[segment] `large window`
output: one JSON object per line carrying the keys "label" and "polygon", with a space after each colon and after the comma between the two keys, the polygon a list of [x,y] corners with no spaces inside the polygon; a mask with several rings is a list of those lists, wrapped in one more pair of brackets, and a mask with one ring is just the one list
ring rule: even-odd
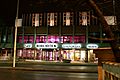
{"label": "large window", "polygon": [[17,36],[17,41],[18,43],[22,43],[22,36],[20,35],[21,36]]}
{"label": "large window", "polygon": [[85,43],[85,39],[86,41],[85,36],[86,35],[82,35],[78,36],[74,36],[74,43]]}
{"label": "large window", "polygon": [[59,43],[59,36],[48,36],[48,42],[51,43]]}
{"label": "large window", "polygon": [[73,40],[72,36],[61,36],[61,43],[72,43],[73,41]]}
{"label": "large window", "polygon": [[34,41],[34,36],[30,35],[25,35],[24,38],[24,43],[33,43]]}
{"label": "large window", "polygon": [[37,35],[36,38],[36,43],[46,43],[47,41],[47,36],[45,36]]}
{"label": "large window", "polygon": [[73,18],[74,17],[73,14],[74,16],[73,12],[63,12],[63,25],[65,26],[69,26],[73,25],[73,21],[74,23]]}
{"label": "large window", "polygon": [[57,13],[47,13],[47,25],[50,26],[57,26]]}
{"label": "large window", "polygon": [[97,33],[93,32],[95,33],[89,33],[88,42],[91,43],[100,43],[100,39],[99,41],[100,37],[100,33],[98,32],[99,33],[95,32]]}
{"label": "large window", "polygon": [[87,12],[79,12],[79,25],[81,25],[85,26],[90,25],[90,12],[89,11]]}

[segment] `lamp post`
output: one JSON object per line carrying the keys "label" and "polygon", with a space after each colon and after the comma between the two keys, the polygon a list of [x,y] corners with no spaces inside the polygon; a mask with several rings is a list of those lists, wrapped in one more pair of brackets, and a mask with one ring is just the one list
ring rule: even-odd
{"label": "lamp post", "polygon": [[16,57],[16,47],[17,35],[17,30],[18,24],[17,26],[18,22],[18,18],[19,6],[19,0],[17,0],[17,9],[15,22],[15,32],[14,45],[14,50],[13,63],[13,67],[15,67]]}

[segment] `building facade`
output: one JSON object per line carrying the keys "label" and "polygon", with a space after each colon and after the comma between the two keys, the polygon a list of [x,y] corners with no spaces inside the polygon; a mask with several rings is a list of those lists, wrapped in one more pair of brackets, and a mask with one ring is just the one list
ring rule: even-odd
{"label": "building facade", "polygon": [[[19,59],[26,60],[31,60],[50,61],[62,61],[63,59],[67,59],[72,61],[85,62],[94,62],[98,61],[98,57],[100,59],[105,56],[104,53],[108,53],[109,56],[113,52],[109,53],[110,49],[111,50],[109,42],[111,40],[107,38],[102,25],[99,21],[98,18],[93,10],[79,11],[71,11],[67,10],[69,11],[64,11],[56,12],[58,11],[38,12],[32,12],[22,13],[20,18],[22,19],[22,26],[18,27],[17,34],[17,51],[16,49],[17,56],[16,54],[18,61]],[[1,47],[0,58],[2,60],[11,60],[13,55],[14,31],[14,27],[1,27],[0,30],[0,49]],[[116,24],[116,16],[105,16],[105,18],[110,26],[112,27],[113,29]],[[114,59],[114,57],[110,56],[109,59]],[[120,33],[117,33],[117,36],[120,37]],[[107,50],[109,52],[107,52],[103,50]]]}

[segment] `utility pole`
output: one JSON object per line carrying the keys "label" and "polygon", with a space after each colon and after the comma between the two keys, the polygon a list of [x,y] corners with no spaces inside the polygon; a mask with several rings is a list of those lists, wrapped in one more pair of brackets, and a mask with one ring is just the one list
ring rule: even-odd
{"label": "utility pole", "polygon": [[18,18],[19,6],[19,0],[17,0],[17,9],[15,22],[15,33],[14,46],[14,50],[13,63],[13,67],[15,67],[16,57],[16,46],[17,36],[17,32],[18,22]]}

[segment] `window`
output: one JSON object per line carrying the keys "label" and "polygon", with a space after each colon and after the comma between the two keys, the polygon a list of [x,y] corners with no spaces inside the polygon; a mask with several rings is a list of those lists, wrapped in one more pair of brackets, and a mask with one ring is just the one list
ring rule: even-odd
{"label": "window", "polygon": [[50,26],[57,26],[57,13],[47,13],[47,25]]}
{"label": "window", "polygon": [[24,43],[33,43],[34,41],[34,36],[30,35],[29,37],[29,35],[25,35],[24,38]]}
{"label": "window", "polygon": [[74,43],[85,43],[85,35],[81,35],[79,36],[74,36]]}
{"label": "window", "polygon": [[51,43],[59,43],[59,36],[48,36],[48,42]]}
{"label": "window", "polygon": [[36,43],[46,43],[47,39],[47,38],[48,37],[44,36],[37,35],[36,38]]}
{"label": "window", "polygon": [[91,43],[100,43],[100,40],[96,38],[100,38],[100,33],[99,32],[95,32],[93,33],[89,33],[88,42]]}
{"label": "window", "polygon": [[63,24],[64,26],[68,26],[73,25],[73,12],[64,12],[63,15]]}
{"label": "window", "polygon": [[73,41],[72,36],[61,36],[61,43],[72,43]]}
{"label": "window", "polygon": [[22,36],[18,36],[17,38],[17,42],[20,43],[22,43]]}
{"label": "window", "polygon": [[43,13],[33,13],[32,16],[32,26],[38,27],[36,26],[42,26],[43,24]]}
{"label": "window", "polygon": [[79,12],[79,25],[83,25],[84,26],[90,25],[90,12]]}

